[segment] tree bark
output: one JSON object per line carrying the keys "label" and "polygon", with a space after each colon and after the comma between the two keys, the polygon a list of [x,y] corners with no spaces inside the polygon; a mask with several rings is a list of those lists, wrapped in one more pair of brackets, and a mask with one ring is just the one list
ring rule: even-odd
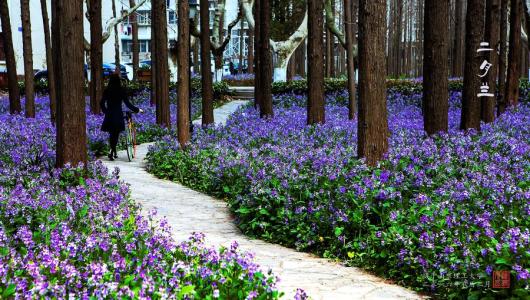
{"label": "tree bark", "polygon": [[[354,56],[355,31],[356,17],[358,8],[357,3],[352,3],[352,0],[344,0],[345,27],[347,48],[346,51],[347,71],[348,75],[348,94],[349,99],[348,103],[349,113],[349,119],[353,120],[355,117],[357,107],[356,98],[355,65]],[[353,0],[353,2],[357,2],[357,0]]]}
{"label": "tree bark", "polygon": [[[486,14],[487,12],[485,27],[486,25],[485,32],[486,30],[485,38],[489,43],[492,49],[496,49],[489,53],[489,61],[492,65],[488,75],[488,85],[495,95],[496,94],[499,65],[499,55],[497,51],[499,45],[500,33],[500,4],[501,0],[486,0]],[[481,120],[489,124],[495,120],[495,98],[483,97],[481,103]]]}
{"label": "tree bark", "polygon": [[214,123],[213,104],[214,97],[213,92],[211,68],[211,49],[210,40],[209,7],[209,0],[200,0],[200,19],[201,35],[200,39],[201,41],[201,59],[202,81],[201,79],[202,87],[202,125],[206,126]]}
{"label": "tree bark", "polygon": [[90,88],[90,106],[92,114],[100,114],[101,112],[100,104],[103,94],[103,55],[102,26],[102,4],[101,0],[89,0],[91,4],[89,9],[91,42],[90,45],[90,73],[91,77]]}
{"label": "tree bark", "polygon": [[465,0],[456,0],[455,13],[456,13],[455,24],[455,33],[453,61],[452,68],[452,75],[455,77],[463,77],[464,53],[464,39],[465,25],[464,21],[465,9]]}
{"label": "tree bark", "polygon": [[34,80],[33,59],[33,55],[31,31],[31,24],[30,13],[29,0],[20,0],[21,10],[22,27],[23,43],[24,72],[25,84],[25,116],[29,118],[35,118],[35,97]]}
{"label": "tree bark", "polygon": [[466,17],[466,30],[464,84],[462,101],[461,130],[473,129],[480,130],[481,120],[480,116],[481,112],[481,103],[476,95],[480,92],[481,80],[477,75],[480,71],[479,68],[483,58],[477,51],[483,38],[484,27],[484,23],[485,0],[469,0]]}
{"label": "tree bark", "polygon": [[188,70],[190,70],[189,60],[190,50],[190,38],[189,7],[189,1],[179,1],[178,8],[179,39],[178,46],[178,71],[178,84],[177,97],[178,101],[177,114],[177,131],[179,144],[183,149],[189,142],[191,137],[190,126],[190,118],[189,114],[190,96],[189,83],[190,79]]}
{"label": "tree bark", "polygon": [[0,13],[1,23],[4,41],[4,48],[6,59],[6,65],[8,80],[9,102],[9,108],[11,114],[16,114],[21,112],[20,94],[18,85],[16,65],[16,61],[14,51],[12,36],[11,25],[9,12],[8,1],[6,0],[0,0]]}
{"label": "tree bark", "polygon": [[429,16],[424,25],[424,66],[423,97],[424,127],[427,134],[431,135],[448,130],[448,76],[449,72],[448,67],[449,62],[448,58],[449,46],[449,3],[446,1],[432,0],[425,0],[425,14]]}
{"label": "tree bark", "polygon": [[[120,52],[119,38],[118,33],[118,22],[114,27],[114,39],[115,39],[114,43],[115,53],[115,58],[116,72],[121,78],[121,73]],[[117,17],[116,4],[115,5],[116,0],[112,0],[112,5],[113,17],[115,18]]]}
{"label": "tree bark", "polygon": [[262,75],[260,79],[261,82],[260,87],[261,90],[255,91],[262,94],[260,112],[261,118],[266,118],[273,117],[272,96],[272,59],[270,41],[271,2],[267,0],[258,0],[260,2],[260,40],[261,38],[260,47],[260,71]]}
{"label": "tree bark", "polygon": [[57,0],[52,2],[53,34],[54,63],[57,85],[57,140],[56,161],[57,167],[64,167],[67,163],[76,166],[81,163],[86,164],[87,160],[87,146],[84,86],[84,48],[83,25],[83,0]]}
{"label": "tree bark", "polygon": [[55,82],[55,76],[53,64],[53,55],[52,51],[51,42],[50,26],[46,0],[41,0],[41,9],[43,21],[43,25],[45,42],[46,54],[46,58],[48,74],[48,84],[50,104],[50,119],[53,125],[55,124],[56,118],[56,104],[57,102]]}
{"label": "tree bark", "polygon": [[[133,81],[137,81],[138,79],[138,73],[140,61],[139,56],[139,48],[138,25],[138,20],[137,15],[138,14],[134,13],[130,16],[130,22],[132,25],[132,52],[133,74]],[[135,0],[130,0],[130,7],[134,7],[136,5]]]}
{"label": "tree bark", "polygon": [[[309,32],[308,39],[308,47],[307,45],[309,67],[308,74],[308,83],[309,91],[308,95],[307,120],[308,125],[319,124],[325,123],[324,79],[324,68],[323,70],[324,59],[322,49],[324,45],[323,38],[323,29],[324,27],[322,11],[324,10],[324,5],[323,1],[317,0],[308,0],[308,13],[309,17],[308,28]],[[328,59],[328,67],[330,62]],[[327,38],[329,41],[329,36]]]}
{"label": "tree bark", "polygon": [[254,32],[253,30],[249,28],[249,32],[248,51],[248,72],[249,74],[253,74],[254,72]]}
{"label": "tree bark", "polygon": [[255,35],[254,45],[255,51],[255,66],[256,70],[255,75],[254,98],[255,96],[254,105],[255,108],[261,110],[262,104],[262,100],[261,87],[262,81],[261,52],[261,19],[260,15],[261,11],[261,0],[256,0],[254,7],[254,19],[256,20],[254,29]]}
{"label": "tree bark", "polygon": [[388,149],[388,141],[389,133],[387,117],[386,94],[385,43],[386,25],[386,0],[360,0],[359,13],[359,96],[358,138],[358,156],[366,159],[367,164],[374,166],[377,162],[383,158]]}
{"label": "tree bark", "polygon": [[168,128],[171,128],[169,97],[169,76],[168,53],[167,19],[166,0],[152,0],[152,10],[156,11],[154,20],[155,22],[155,33],[153,41],[155,45],[155,59],[151,62],[155,67],[155,97],[157,104],[158,125]]}
{"label": "tree bark", "polygon": [[[157,48],[158,44],[155,40],[157,27],[156,25],[157,21],[157,15],[158,13],[156,9],[154,9],[154,0],[152,0],[151,19],[151,49],[151,102],[151,106],[159,106],[159,100],[157,96],[157,75],[156,73],[157,63],[154,62],[157,60]],[[160,111],[157,107],[156,112],[156,118],[157,124],[160,124]]]}
{"label": "tree bark", "polygon": [[505,96],[506,97],[505,101],[508,106],[517,106],[519,99],[519,87],[520,69],[519,65],[522,48],[521,43],[521,33],[522,11],[522,2],[519,0],[512,0],[510,6],[510,26],[508,63],[507,80]]}
{"label": "tree bark", "polygon": [[499,116],[505,112],[506,105],[505,102],[506,74],[507,70],[507,54],[508,50],[507,46],[508,40],[508,36],[507,32],[508,28],[508,8],[509,0],[501,0],[501,11],[500,34],[499,64],[499,84],[498,88],[497,109],[497,116]]}
{"label": "tree bark", "polygon": [[242,74],[243,72],[244,51],[244,22],[243,18],[240,22],[239,39],[240,39],[239,52],[239,73]]}

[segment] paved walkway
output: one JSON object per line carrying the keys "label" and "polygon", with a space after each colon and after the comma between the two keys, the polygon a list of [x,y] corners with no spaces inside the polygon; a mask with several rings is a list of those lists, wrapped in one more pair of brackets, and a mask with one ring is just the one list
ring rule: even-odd
{"label": "paved walkway", "polygon": [[[126,161],[126,154],[122,152],[118,153],[120,158],[113,162],[103,161],[111,170],[118,166],[121,170],[121,178],[131,185],[132,197],[144,206],[144,213],[148,210],[156,208],[160,216],[166,216],[173,229],[174,235],[177,241],[186,239],[194,232],[205,232],[208,244],[229,246],[232,241],[237,241],[244,250],[255,253],[256,260],[265,271],[272,269],[275,275],[279,276],[281,280],[278,288],[286,293],[285,299],[292,299],[297,288],[303,288],[312,299],[329,299],[333,300],[352,299],[421,299],[418,295],[411,291],[401,287],[387,283],[377,277],[367,274],[358,268],[346,267],[334,262],[273,244],[251,239],[243,235],[234,224],[233,219],[225,202],[208,196],[172,182],[158,179],[145,171],[144,161],[149,145],[145,144],[138,147],[138,158],[130,163]],[[226,121],[225,115],[229,111],[233,111],[245,102],[233,102],[215,112],[216,120]]]}

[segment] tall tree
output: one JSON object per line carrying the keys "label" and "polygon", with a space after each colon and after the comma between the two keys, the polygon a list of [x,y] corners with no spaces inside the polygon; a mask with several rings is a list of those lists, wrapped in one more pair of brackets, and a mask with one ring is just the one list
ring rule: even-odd
{"label": "tall tree", "polygon": [[[489,71],[488,78],[488,85],[494,94],[497,89],[497,83],[499,63],[499,55],[496,50],[499,46],[500,32],[500,21],[501,16],[500,11],[500,4],[501,0],[486,0],[486,6],[485,39],[494,50],[489,53],[488,61],[492,64],[492,66]],[[481,120],[489,124],[495,120],[495,97],[483,97],[481,105]]]}
{"label": "tall tree", "polygon": [[480,77],[477,76],[483,57],[477,54],[480,44],[483,40],[484,26],[485,0],[468,0],[467,4],[466,25],[465,58],[464,82],[462,102],[461,129],[465,130],[470,129],[475,129],[480,130],[481,116],[481,103],[478,98],[478,94],[480,90],[481,84]]}
{"label": "tall tree", "polygon": [[247,57],[248,63],[247,61],[248,67],[248,72],[249,74],[253,74],[254,72],[254,31],[249,28],[248,33],[249,31],[248,46],[248,59]]}
{"label": "tall tree", "polygon": [[497,103],[498,101],[497,112],[498,117],[505,112],[506,105],[505,98],[506,81],[507,63],[507,52],[508,33],[507,35],[508,27],[508,8],[509,0],[501,0],[501,11],[500,34],[500,40],[499,63],[499,81]]}
{"label": "tall tree", "polygon": [[273,117],[272,96],[272,59],[270,43],[270,32],[271,10],[271,3],[267,0],[258,0],[260,3],[260,48],[259,52],[260,58],[260,74],[261,72],[260,81],[260,90],[257,90],[256,93],[261,93],[261,97],[260,114],[262,118]]}
{"label": "tall tree", "polygon": [[23,39],[23,49],[24,67],[25,89],[25,116],[29,118],[35,118],[35,96],[34,81],[33,58],[32,40],[31,33],[31,24],[30,13],[29,0],[20,0],[21,8],[22,29]]}
{"label": "tall tree", "polygon": [[178,1],[178,24],[179,28],[178,51],[178,71],[177,110],[177,131],[179,144],[183,148],[189,143],[191,134],[190,129],[189,103],[190,97],[189,83],[190,81],[188,69],[190,70],[189,58],[190,52],[190,42],[189,3],[188,1]]}
{"label": "tall tree", "polygon": [[53,57],[51,43],[50,25],[49,20],[46,0],[41,0],[41,9],[42,13],[44,34],[45,42],[46,54],[46,58],[48,74],[48,84],[50,104],[50,118],[52,123],[55,123],[56,115],[56,102],[57,102],[55,82],[55,75],[53,63]]}
{"label": "tall tree", "polygon": [[101,112],[100,103],[103,93],[103,54],[102,23],[102,0],[89,0],[90,5],[88,9],[88,14],[90,22],[90,77],[90,103],[91,113],[98,114]]}
{"label": "tall tree", "polygon": [[153,72],[155,80],[155,94],[157,114],[157,124],[167,128],[171,127],[169,97],[169,74],[168,51],[167,17],[166,0],[152,0],[152,7],[154,34],[153,40],[155,55],[152,61],[154,68]]}
{"label": "tall tree", "polygon": [[465,13],[465,0],[456,0],[455,13],[456,14],[455,21],[455,29],[453,58],[452,69],[452,75],[456,77],[463,77],[464,61],[464,41],[465,23],[464,19]]}
{"label": "tall tree", "polygon": [[21,107],[20,96],[17,77],[16,62],[13,45],[12,36],[10,17],[9,13],[8,0],[0,0],[0,17],[1,23],[4,42],[4,48],[6,60],[6,66],[8,79],[9,103],[10,114],[15,114],[21,112]]}
{"label": "tall tree", "polygon": [[[157,61],[157,57],[158,51],[157,52],[158,43],[153,39],[157,34],[156,32],[158,28],[156,24],[157,22],[157,11],[154,7],[154,0],[152,0],[151,17],[151,46],[150,44],[151,50],[151,94],[151,106],[159,106],[157,95],[157,71],[156,69],[158,64],[154,62]],[[160,109],[156,108],[156,116],[157,124],[160,124]]]}
{"label": "tall tree", "polygon": [[[138,76],[137,76],[139,68],[140,59],[139,58],[139,48],[138,25],[138,18],[136,13],[133,13],[130,17],[130,21],[132,28],[132,59],[133,67],[132,65],[133,71],[133,81],[137,81],[138,80]],[[135,0],[130,0],[129,5],[130,7],[134,7],[136,5]]]}
{"label": "tall tree", "polygon": [[262,101],[263,97],[261,93],[262,76],[261,69],[261,26],[260,22],[261,4],[261,0],[256,0],[253,12],[254,18],[256,20],[254,29],[255,35],[254,45],[255,55],[255,76],[254,91],[255,98],[254,103],[254,107],[261,111]]}
{"label": "tall tree", "polygon": [[201,44],[201,64],[202,76],[201,80],[202,88],[202,125],[206,126],[214,123],[213,104],[214,99],[211,68],[211,54],[210,33],[209,0],[200,0],[200,22],[201,34],[200,38]]}
{"label": "tall tree", "polygon": [[425,14],[429,17],[425,20],[424,27],[424,62],[423,101],[424,129],[429,135],[448,130],[448,78],[449,72],[448,68],[449,34],[449,3],[446,1],[432,0],[425,0]]}
{"label": "tall tree", "polygon": [[[119,41],[118,28],[118,24],[117,22],[114,26],[114,34],[115,42],[114,40],[115,54],[115,63],[118,75],[121,76],[121,72],[120,67],[121,63],[120,62],[120,50]],[[112,0],[112,4],[113,18],[117,18],[116,4],[116,0]]]}
{"label": "tall tree", "polygon": [[344,8],[346,40],[347,45],[346,48],[347,74],[348,72],[348,88],[349,100],[348,104],[349,112],[349,119],[352,121],[355,117],[357,107],[356,98],[355,65],[354,52],[356,21],[357,10],[358,6],[357,4],[358,0],[353,0],[354,4],[351,0],[344,0]]}
{"label": "tall tree", "polygon": [[84,88],[84,48],[83,25],[83,0],[57,0],[52,2],[53,36],[54,62],[57,85],[57,140],[56,163],[59,168],[67,164],[76,165],[87,162],[87,145]]}
{"label": "tall tree", "polygon": [[386,93],[385,43],[386,25],[386,0],[360,0],[359,13],[359,104],[358,131],[358,157],[364,157],[369,165],[376,165],[378,161],[382,159],[388,149],[388,141],[389,133],[387,116]]}
{"label": "tall tree", "polygon": [[239,73],[242,74],[244,70],[243,68],[244,54],[245,35],[244,32],[245,31],[244,26],[244,20],[241,20],[240,22],[239,39],[240,43],[239,44]]}
{"label": "tall tree", "polygon": [[519,96],[519,90],[520,68],[521,50],[522,52],[521,39],[522,11],[522,4],[521,0],[511,0],[510,5],[510,25],[509,44],[508,63],[507,80],[505,96],[506,97],[505,101],[508,106],[513,106],[517,105]]}
{"label": "tall tree", "polygon": [[[308,74],[308,85],[309,89],[308,100],[307,122],[309,125],[316,124],[323,124],[325,120],[324,82],[324,71],[323,67],[324,63],[324,59],[322,49],[324,45],[323,38],[323,18],[324,2],[320,0],[308,0],[308,17],[309,15],[308,28],[309,32],[308,39],[308,63],[309,67]],[[328,39],[331,34],[329,34]]]}

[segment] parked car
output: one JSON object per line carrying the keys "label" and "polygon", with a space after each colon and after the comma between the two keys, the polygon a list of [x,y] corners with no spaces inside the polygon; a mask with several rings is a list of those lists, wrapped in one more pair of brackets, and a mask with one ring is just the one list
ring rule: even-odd
{"label": "parked car", "polygon": [[[47,81],[48,79],[48,70],[46,69],[45,69],[37,71],[34,75],[34,81],[36,82],[43,81]],[[85,63],[84,68],[84,74],[86,80],[88,77],[88,67]]]}

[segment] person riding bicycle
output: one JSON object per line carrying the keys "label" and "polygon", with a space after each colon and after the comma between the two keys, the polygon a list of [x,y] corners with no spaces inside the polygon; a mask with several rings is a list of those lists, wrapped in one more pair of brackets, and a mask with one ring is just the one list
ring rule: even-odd
{"label": "person riding bicycle", "polygon": [[122,102],[133,112],[136,113],[143,112],[142,110],[130,103],[126,89],[121,84],[121,80],[118,74],[112,74],[109,79],[109,82],[105,90],[100,104],[102,110],[105,115],[101,129],[103,131],[109,133],[109,142],[111,150],[108,156],[112,162],[117,156],[117,146],[119,139],[120,133],[125,130],[125,120],[122,108]]}

